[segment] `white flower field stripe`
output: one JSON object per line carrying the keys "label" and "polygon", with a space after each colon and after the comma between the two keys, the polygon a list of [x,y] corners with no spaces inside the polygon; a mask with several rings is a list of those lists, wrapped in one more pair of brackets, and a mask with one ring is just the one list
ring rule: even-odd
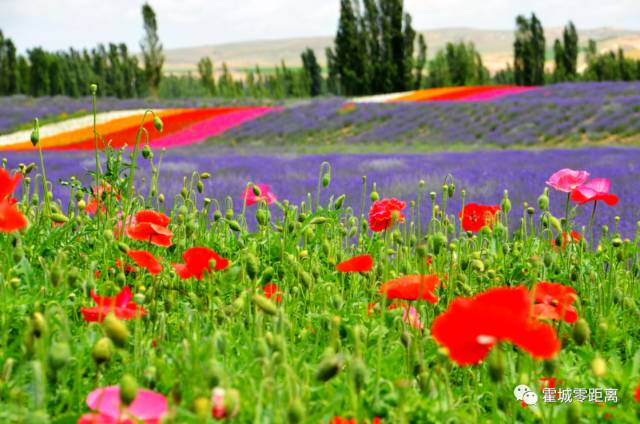
{"label": "white flower field stripe", "polygon": [[383,103],[389,101],[412,94],[415,91],[408,91],[406,92],[390,93],[386,94],[376,95],[364,97],[359,97],[349,100],[354,103]]}
{"label": "white flower field stripe", "polygon": [[[93,115],[88,115],[79,118],[75,118],[50,124],[43,125],[40,129],[40,138],[43,139],[64,133],[90,127],[93,125]],[[107,123],[117,119],[138,115],[141,119],[146,109],[136,109],[134,110],[124,110],[98,113],[96,116],[96,122],[98,125]],[[0,147],[8,146],[30,141],[31,130],[24,130],[1,136],[0,137]]]}

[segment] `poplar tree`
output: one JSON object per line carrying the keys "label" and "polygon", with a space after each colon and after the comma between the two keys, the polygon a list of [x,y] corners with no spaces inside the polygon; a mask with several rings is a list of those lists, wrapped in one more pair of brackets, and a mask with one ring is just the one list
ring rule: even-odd
{"label": "poplar tree", "polygon": [[314,51],[308,47],[302,54],[301,56],[304,72],[309,85],[309,95],[313,97],[317,96],[321,93],[322,83],[321,69],[317,61]]}
{"label": "poplar tree", "polygon": [[145,3],[142,7],[142,11],[144,26],[145,36],[140,44],[143,53],[145,74],[146,79],[149,89],[154,96],[158,95],[159,86],[162,76],[162,69],[164,62],[163,48],[158,35],[158,27],[155,13],[149,4]]}

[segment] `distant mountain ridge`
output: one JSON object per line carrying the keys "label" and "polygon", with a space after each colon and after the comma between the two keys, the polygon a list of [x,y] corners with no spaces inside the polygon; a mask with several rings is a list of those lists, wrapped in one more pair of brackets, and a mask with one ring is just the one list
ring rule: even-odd
{"label": "distant mountain ridge", "polygon": [[[196,73],[198,60],[205,56],[211,57],[217,68],[224,62],[235,72],[254,67],[257,64],[266,69],[279,65],[283,59],[288,66],[301,66],[300,54],[307,46],[314,50],[321,65],[325,66],[325,48],[333,46],[333,36],[327,36],[239,42],[215,45],[206,45],[186,48],[166,49],[165,71],[169,73],[182,74],[190,71]],[[469,28],[443,28],[431,30],[419,31],[425,35],[428,47],[428,54],[430,58],[448,42],[466,41],[473,42],[482,56],[486,66],[493,72],[503,68],[512,61],[513,30],[489,30]],[[621,46],[629,56],[640,58],[640,31],[604,27],[595,29],[579,30],[580,45],[585,47],[589,38],[597,40],[599,51],[617,50]],[[562,36],[562,28],[546,28],[545,33],[548,49],[552,49],[553,41]]]}

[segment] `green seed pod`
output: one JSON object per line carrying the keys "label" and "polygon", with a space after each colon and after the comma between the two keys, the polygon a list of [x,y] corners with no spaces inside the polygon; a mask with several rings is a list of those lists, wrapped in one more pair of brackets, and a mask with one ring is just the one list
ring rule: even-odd
{"label": "green seed pod", "polygon": [[276,315],[277,311],[277,308],[273,302],[264,296],[256,293],[252,297],[253,302],[264,312],[270,315]]}
{"label": "green seed pod", "polygon": [[154,114],[153,124],[156,130],[161,133],[162,131],[163,133],[163,122],[159,116],[155,115]]}
{"label": "green seed pod", "polygon": [[452,199],[455,193],[455,185],[452,183],[448,185],[448,197]]}
{"label": "green seed pod", "polygon": [[298,424],[303,422],[305,418],[305,414],[303,405],[299,398],[294,398],[291,402],[288,407],[287,414],[287,422],[290,424]]}
{"label": "green seed pod", "polygon": [[237,221],[233,220],[228,220],[227,223],[228,224],[230,229],[236,232],[240,232],[242,229],[240,225]]}
{"label": "green seed pod", "polygon": [[342,365],[342,358],[337,355],[332,355],[322,360],[319,364],[316,371],[316,379],[322,382],[326,382],[333,378],[340,372]]}
{"label": "green seed pod", "polygon": [[124,374],[121,379],[119,384],[120,390],[120,399],[123,405],[128,406],[134,401],[137,395],[138,388],[138,384],[135,378],[129,374]]}
{"label": "green seed pod", "polygon": [[574,325],[572,334],[574,340],[577,345],[581,345],[585,344],[588,340],[590,336],[591,331],[589,326],[585,319],[578,319]]}
{"label": "green seed pod", "polygon": [[203,193],[204,189],[204,185],[202,181],[198,181],[197,184],[197,189],[198,193]]}
{"label": "green seed pod", "polygon": [[117,318],[113,313],[109,313],[106,317],[103,323],[103,327],[106,334],[116,346],[120,347],[124,347],[128,341],[129,333],[127,326],[124,322]]}
{"label": "green seed pod", "polygon": [[56,371],[62,368],[67,365],[71,358],[71,354],[69,344],[65,342],[55,342],[51,347],[48,354],[48,362],[51,368]]}
{"label": "green seed pod", "polygon": [[222,220],[222,214],[219,210],[215,210],[213,216],[214,221],[216,222],[220,221],[221,218]]}
{"label": "green seed pod", "polygon": [[92,95],[96,95],[98,88],[97,84],[90,84],[90,94]]}
{"label": "green seed pod", "polygon": [[201,180],[206,180],[210,178],[211,174],[207,172],[201,172],[199,176]]}
{"label": "green seed pod", "polygon": [[259,271],[260,263],[258,257],[252,253],[248,253],[246,256],[245,266],[245,270],[247,274],[252,280],[258,275]]}
{"label": "green seed pod", "polygon": [[118,242],[117,245],[118,249],[123,253],[128,253],[130,249],[128,245],[126,243],[122,242]]}
{"label": "green seed pod", "polygon": [[39,125],[38,118],[34,118],[34,128],[31,133],[30,138],[31,144],[35,147],[40,142]]}
{"label": "green seed pod", "polygon": [[158,201],[161,205],[162,204],[165,202],[165,198],[164,194],[160,193],[158,197]]}
{"label": "green seed pod", "polygon": [[375,201],[379,200],[379,195],[377,191],[372,191],[370,195],[370,198],[371,202],[375,202]]}
{"label": "green seed pod", "polygon": [[531,216],[532,215],[536,212],[535,211],[533,207],[528,207],[527,210],[527,214]]}
{"label": "green seed pod", "polygon": [[270,222],[270,214],[268,210],[260,208],[261,209],[257,209],[256,214],[256,220],[259,224],[263,226],[267,226]]}
{"label": "green seed pod", "polygon": [[489,373],[490,377],[493,382],[497,383],[502,381],[504,377],[505,368],[503,355],[501,350],[497,347],[490,356],[488,364]]}
{"label": "green seed pod", "polygon": [[613,247],[617,247],[615,248],[622,246],[623,242],[621,238],[617,237],[611,240]]}
{"label": "green seed pod", "polygon": [[106,363],[111,359],[113,349],[111,340],[107,337],[103,337],[96,342],[92,349],[92,357],[95,363],[99,365]]}
{"label": "green seed pod", "polygon": [[334,204],[335,209],[341,209],[346,198],[347,197],[343,194],[337,198]]}
{"label": "green seed pod", "polygon": [[228,221],[229,220],[233,219],[234,215],[234,213],[233,209],[229,208],[225,211],[225,217]]}

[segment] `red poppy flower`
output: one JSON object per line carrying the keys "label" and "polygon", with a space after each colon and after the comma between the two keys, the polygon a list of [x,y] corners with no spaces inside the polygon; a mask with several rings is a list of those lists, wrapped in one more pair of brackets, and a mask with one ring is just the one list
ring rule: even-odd
{"label": "red poppy flower", "polygon": [[394,198],[390,199],[384,199],[374,202],[369,212],[368,219],[370,229],[375,232],[380,232],[389,228],[395,223],[403,223],[405,218],[401,212],[407,204]]}
{"label": "red poppy flower", "polygon": [[169,219],[166,215],[158,212],[147,210],[137,212],[135,218],[136,222],[135,225],[127,226],[125,230],[128,237],[141,241],[147,241],[155,245],[165,247],[169,247],[172,243],[171,239],[173,235],[172,231],[168,229]]}
{"label": "red poppy flower", "polygon": [[271,187],[266,184],[255,184],[254,186],[256,187],[259,194],[254,193],[254,187],[248,187],[243,190],[242,195],[246,205],[249,206],[262,202],[266,203],[268,205],[272,204],[273,202],[277,200],[275,195],[270,191]]}
{"label": "red poppy flower", "polygon": [[598,179],[593,179],[584,184],[577,187],[571,192],[571,200],[577,203],[582,204],[592,201],[603,201],[610,206],[615,206],[619,200],[617,196],[609,193],[610,187],[610,183],[609,179],[603,178],[596,178]]}
{"label": "red poppy flower", "polygon": [[[582,235],[578,232],[573,230],[568,234],[567,232],[563,232],[561,238],[561,250],[564,251],[566,247],[569,243],[578,242],[582,240]],[[552,246],[555,246],[557,251],[557,242],[555,239],[551,241]]]}
{"label": "red poppy flower", "polygon": [[92,290],[90,294],[97,306],[89,308],[83,306],[80,310],[83,315],[83,319],[88,322],[102,322],[107,315],[112,312],[119,318],[125,320],[133,319],[138,316],[144,316],[146,312],[144,308],[131,301],[133,296],[129,287],[124,287],[116,296],[112,297],[98,295]]}
{"label": "red poppy flower", "polygon": [[173,264],[173,266],[180,278],[185,279],[193,277],[199,280],[202,280],[204,271],[211,272],[210,260],[215,262],[214,268],[216,271],[223,270],[228,266],[229,262],[228,260],[221,257],[211,249],[204,247],[193,247],[184,252],[183,256],[184,264]]}
{"label": "red poppy flower", "polygon": [[366,272],[370,271],[373,266],[373,260],[371,256],[366,254],[351,258],[336,265],[336,269],[341,272]]}
{"label": "red poppy flower", "polygon": [[634,400],[637,402],[640,402],[640,383],[639,383],[635,390],[634,396]]}
{"label": "red poppy flower", "polygon": [[[107,211],[102,202],[102,196],[104,192],[108,193],[112,193],[112,187],[107,183],[103,183],[96,191],[95,187],[92,188],[92,192],[91,199],[85,208],[85,211],[90,214],[95,214],[99,210],[103,212]],[[119,201],[120,200],[120,196],[116,194],[115,198]]]}
{"label": "red poppy flower", "polygon": [[401,277],[387,282],[382,285],[379,290],[380,293],[386,294],[387,299],[395,299],[414,300],[421,299],[433,304],[437,303],[438,297],[433,293],[435,289],[440,283],[436,275],[410,275]]}
{"label": "red poppy flower", "polygon": [[509,341],[528,352],[534,357],[546,359],[552,358],[560,349],[561,345],[552,326],[538,321],[530,316],[530,308],[531,302],[529,293],[524,286],[517,287],[502,287],[490,289],[478,295],[468,298],[459,297],[450,304],[448,309],[434,320],[431,332],[436,341],[448,349],[450,358],[460,365],[475,364],[483,360],[494,345],[502,341]]}
{"label": "red poppy flower", "polygon": [[500,206],[482,205],[474,203],[468,203],[459,214],[459,217],[462,221],[462,226],[465,231],[469,231],[476,232],[480,231],[483,227],[488,225],[491,228],[495,219],[496,213],[500,210]]}
{"label": "red poppy flower", "polygon": [[280,303],[282,300],[282,296],[281,292],[276,284],[270,283],[266,284],[263,288],[263,293],[266,298],[274,300],[276,303]]}
{"label": "red poppy flower", "polygon": [[135,261],[138,266],[145,268],[152,274],[155,275],[161,272],[163,268],[162,266],[151,253],[145,250],[129,250],[127,253],[129,257]]}
{"label": "red poppy flower", "polygon": [[12,176],[3,168],[0,168],[0,232],[11,232],[19,230],[27,226],[28,222],[24,216],[15,206],[16,200],[11,197],[11,195],[19,183],[21,178],[20,174],[16,173]]}
{"label": "red poppy flower", "polygon": [[[329,423],[330,424],[358,424],[356,419],[354,418],[345,418],[338,416],[334,416]],[[382,420],[378,417],[374,417],[372,423],[373,424],[380,424]]]}
{"label": "red poppy flower", "polygon": [[574,323],[578,318],[576,310],[571,304],[575,301],[576,296],[576,292],[572,287],[556,283],[544,282],[539,282],[534,287],[532,291],[532,295],[534,299],[533,311],[533,315],[538,318],[556,320],[563,320],[568,323]]}

